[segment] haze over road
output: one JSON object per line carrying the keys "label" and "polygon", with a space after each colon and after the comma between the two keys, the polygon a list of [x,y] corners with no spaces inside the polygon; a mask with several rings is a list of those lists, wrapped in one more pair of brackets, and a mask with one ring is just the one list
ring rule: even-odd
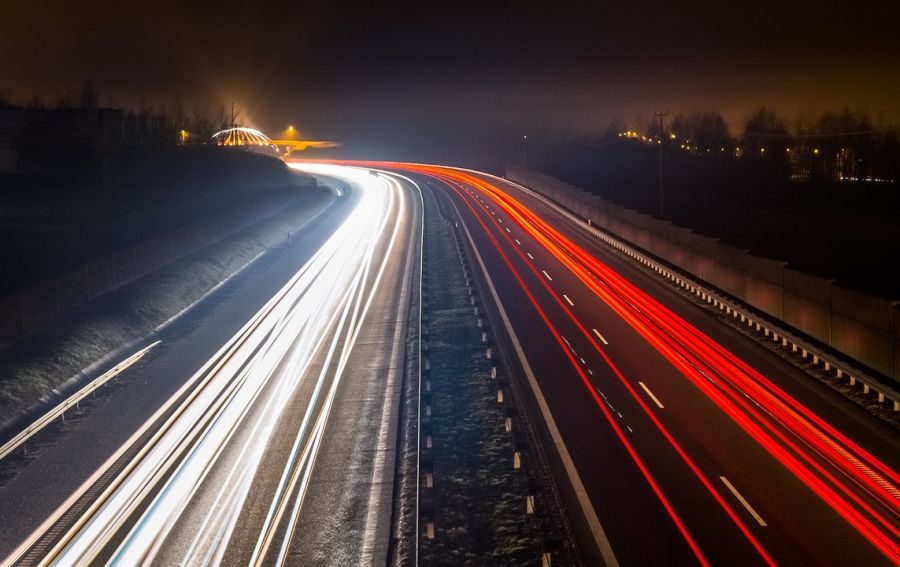
{"label": "haze over road", "polygon": [[[385,562],[391,517],[397,413],[406,355],[406,312],[410,305],[412,273],[417,264],[421,214],[420,198],[414,188],[393,178],[359,169],[311,166],[302,168],[346,189],[350,212],[338,217],[333,229],[285,284],[168,398],[83,480],[78,488],[55,506],[44,520],[11,548],[4,564],[90,564],[95,562],[185,564],[277,564],[332,557],[338,548],[348,564]],[[26,469],[13,480],[26,485],[33,472]]]}

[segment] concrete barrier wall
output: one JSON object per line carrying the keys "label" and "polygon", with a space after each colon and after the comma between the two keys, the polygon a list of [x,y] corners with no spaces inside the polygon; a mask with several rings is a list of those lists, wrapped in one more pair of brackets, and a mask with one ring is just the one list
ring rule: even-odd
{"label": "concrete barrier wall", "polygon": [[898,303],[840,287],[830,280],[798,271],[777,260],[755,256],[745,251],[721,244],[718,240],[643,214],[617,206],[577,188],[540,173],[517,166],[508,166],[506,173],[507,178],[535,190],[612,233],[725,292],[900,383],[900,307]]}
{"label": "concrete barrier wall", "polygon": [[893,310],[893,331],[892,331],[894,342],[893,347],[894,369],[894,377],[900,377],[900,306],[895,306]]}
{"label": "concrete barrier wall", "polygon": [[784,280],[784,321],[795,328],[804,330],[806,334],[826,344],[830,345],[832,341],[831,322],[831,287],[833,281],[786,267],[783,274]]}

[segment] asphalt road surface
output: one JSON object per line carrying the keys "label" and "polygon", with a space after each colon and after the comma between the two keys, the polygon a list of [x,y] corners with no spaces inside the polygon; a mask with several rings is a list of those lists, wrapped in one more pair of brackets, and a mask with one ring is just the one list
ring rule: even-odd
{"label": "asphalt road surface", "polygon": [[387,558],[392,505],[397,419],[406,355],[406,321],[412,293],[412,276],[418,264],[422,209],[419,193],[409,184],[361,169],[309,165],[302,168],[345,188],[347,195],[299,235],[291,247],[254,274],[241,275],[228,295],[186,328],[166,338],[150,355],[120,378],[121,387],[71,429],[61,433],[0,489],[0,554],[7,564],[93,564],[99,562],[174,564],[383,564]]}
{"label": "asphalt road surface", "polygon": [[484,292],[498,329],[534,393],[535,411],[544,413],[549,446],[589,558],[609,564],[748,564],[882,565],[900,562],[900,442],[896,432],[773,353],[713,318],[658,279],[590,236],[579,221],[528,190],[493,176],[440,167],[382,164],[417,176],[441,198],[448,213],[458,215],[461,237],[473,250],[473,270],[483,272]]}
{"label": "asphalt road surface", "polygon": [[[887,565],[900,563],[900,442],[896,432],[762,346],[729,327],[587,233],[580,221],[527,189],[487,175],[446,168],[403,164],[364,164],[369,167],[404,171],[436,195],[444,213],[458,219],[459,236],[467,243],[495,331],[518,366],[522,386],[532,394],[532,409],[544,424],[545,445],[588,559],[609,564],[748,564]],[[410,287],[422,214],[418,193],[393,179],[356,169],[305,165],[354,189],[341,205],[324,216],[291,249],[186,330],[162,344],[122,379],[120,389],[0,488],[0,553],[15,561],[79,563],[115,559],[123,563],[382,564],[387,553],[397,413]]]}

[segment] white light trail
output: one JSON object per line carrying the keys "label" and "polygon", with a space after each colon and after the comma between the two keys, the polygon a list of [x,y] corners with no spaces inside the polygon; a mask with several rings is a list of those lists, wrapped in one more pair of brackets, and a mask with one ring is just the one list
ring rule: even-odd
{"label": "white light trail", "polygon": [[[286,404],[301,384],[314,379],[313,392],[262,533],[255,556],[262,560],[277,532],[283,538],[278,560],[285,557],[340,378],[390,256],[405,209],[402,187],[392,178],[371,175],[365,170],[342,167],[303,165],[304,170],[342,178],[361,194],[357,206],[328,241],[225,347],[188,382],[198,386],[165,422],[129,467],[125,469],[45,558],[44,564],[88,565],[141,510],[141,514],[110,560],[111,564],[132,565],[153,562],[179,518],[204,488],[212,497],[184,552],[184,564],[214,564],[220,562],[270,438]],[[321,356],[327,360],[320,373],[308,373],[313,360]],[[282,530],[282,517],[289,508],[288,527]],[[13,561],[28,549],[21,548],[6,560]],[[379,248],[387,241],[387,252]],[[300,491],[293,489],[299,479]]]}

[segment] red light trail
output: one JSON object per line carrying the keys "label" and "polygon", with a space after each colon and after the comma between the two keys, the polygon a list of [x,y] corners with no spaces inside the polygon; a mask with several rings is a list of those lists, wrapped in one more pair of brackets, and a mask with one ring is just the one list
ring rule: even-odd
{"label": "red light trail", "polygon": [[[485,195],[514,222],[564,266],[654,348],[737,425],[854,528],[894,564],[900,564],[900,529],[896,526],[900,511],[900,475],[743,361],[591,255],[535,214],[508,192],[483,179],[463,171],[445,167],[392,163],[365,163],[370,167],[397,169],[429,176],[447,184],[471,211],[580,376],[585,386],[701,563],[705,560],[690,535],[614,421],[522,278],[475,208],[480,208],[506,242],[518,254],[575,325],[676,452],[766,562],[773,563],[771,558],[630,384],[598,342],[518,248],[484,204],[468,193],[467,186]],[[887,515],[875,509],[879,505],[886,509]]]}
{"label": "red light trail", "polygon": [[[638,332],[755,440],[837,512],[894,563],[900,562],[900,548],[896,541],[900,531],[889,519],[880,514],[849,487],[778,428],[786,429],[883,504],[896,517],[900,509],[897,486],[900,476],[724,348],[663,306],[579,247],[501,189],[474,176],[453,169],[412,166],[414,170],[447,180],[451,179],[480,190],[527,232]],[[675,443],[589,332],[542,278],[538,278],[581,331],[671,443]],[[676,449],[721,504],[727,506],[680,449]],[[751,396],[771,418],[754,408],[747,395]],[[724,379],[716,382],[718,389],[705,377],[711,374]],[[501,234],[512,244],[510,237],[500,230]],[[741,531],[752,538],[741,524]],[[465,192],[456,191],[465,200]],[[751,541],[764,554],[758,543]]]}

